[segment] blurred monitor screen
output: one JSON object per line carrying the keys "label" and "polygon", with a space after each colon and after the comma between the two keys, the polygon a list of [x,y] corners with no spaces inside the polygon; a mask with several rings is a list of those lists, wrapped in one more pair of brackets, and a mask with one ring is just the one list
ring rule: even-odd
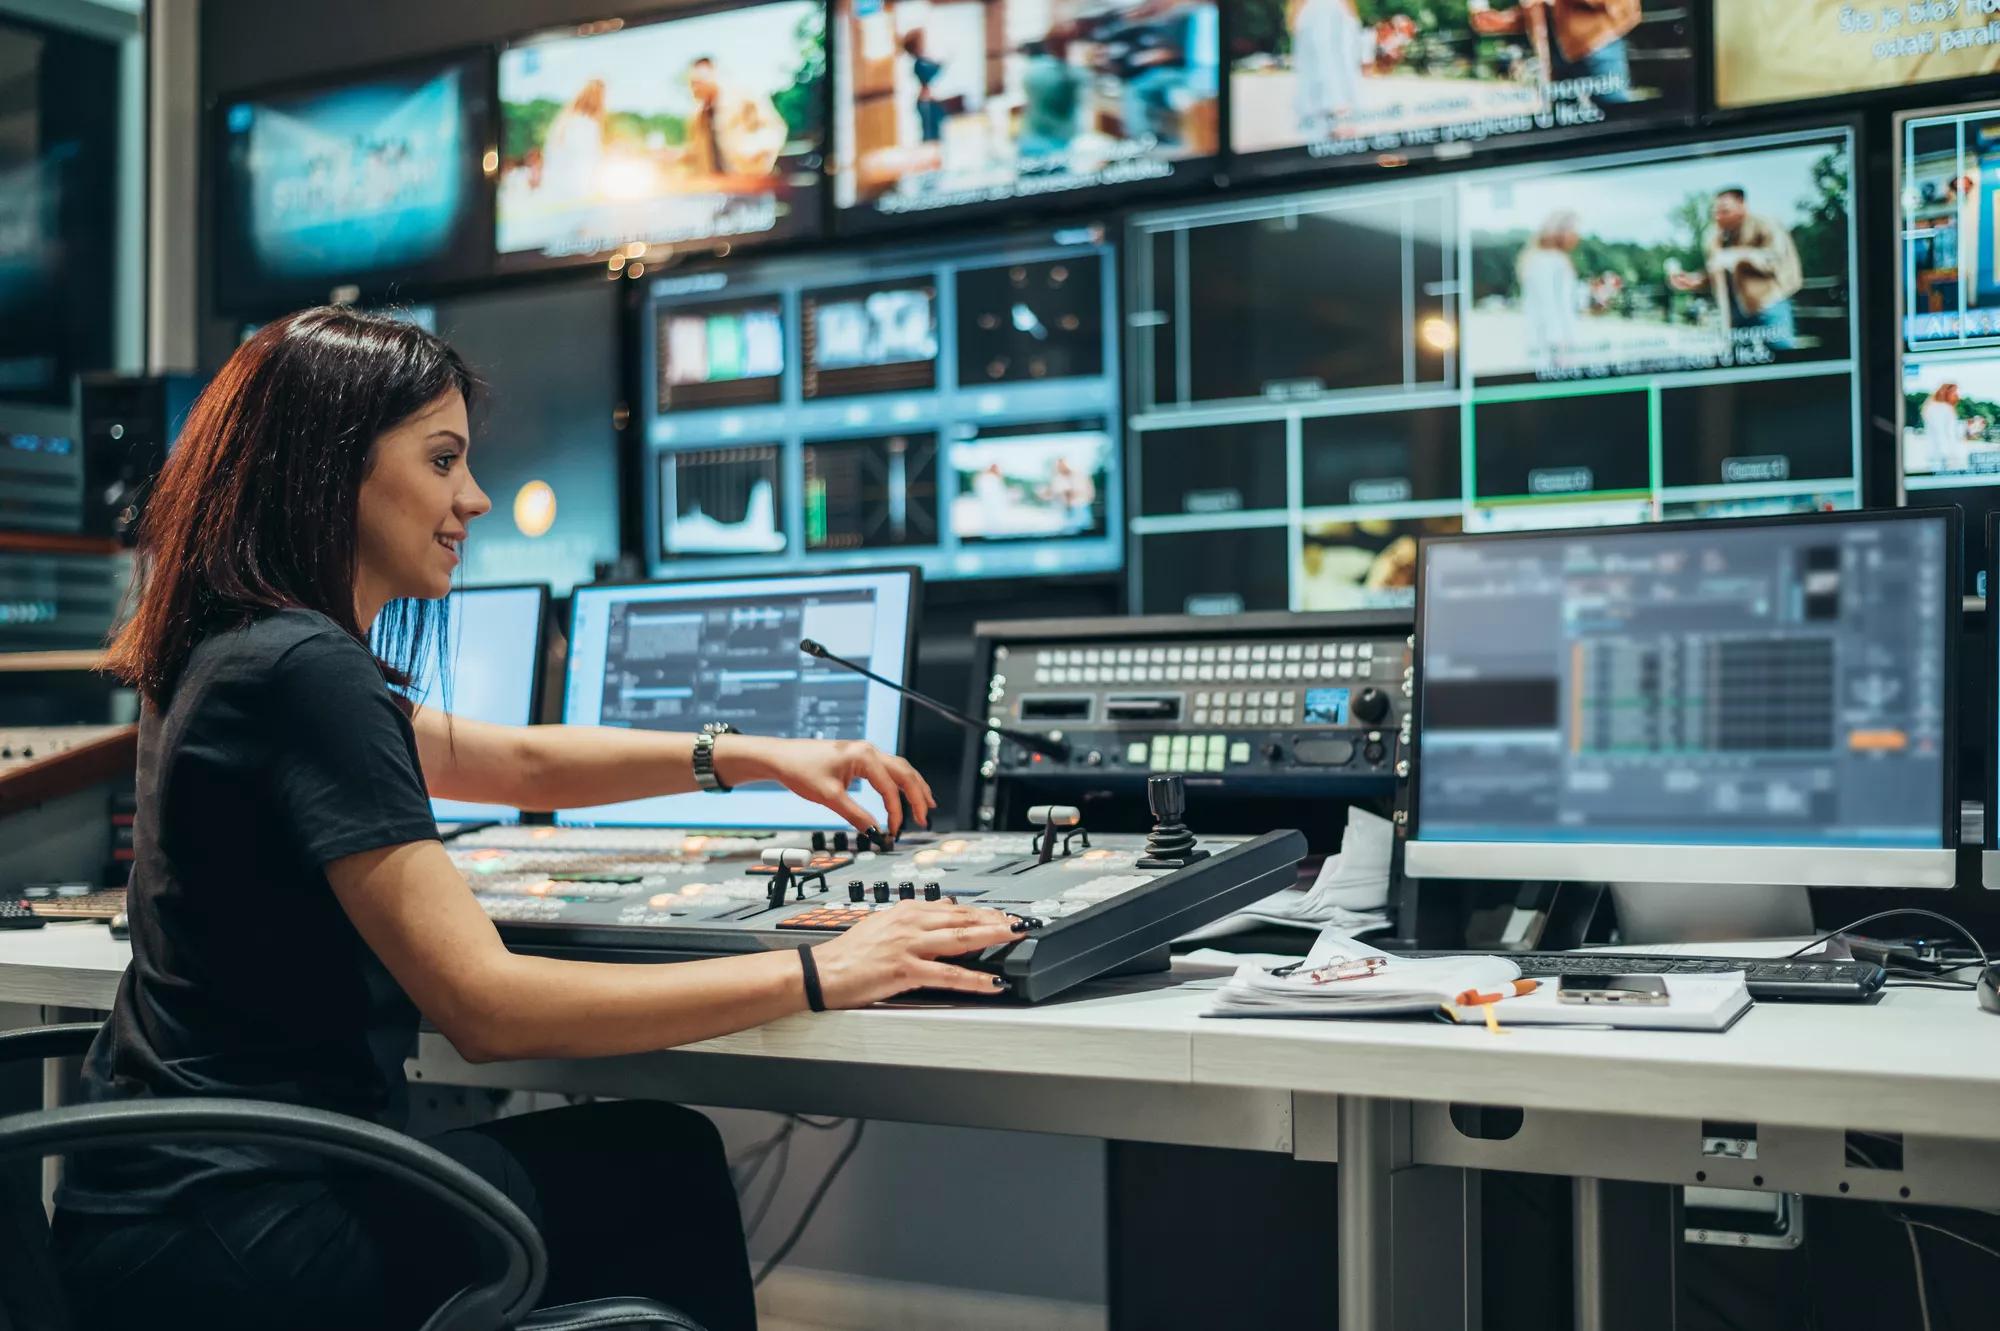
{"label": "blurred monitor screen", "polygon": [[810,0],[773,0],[764,3],[533,40],[510,47],[500,55],[501,150],[496,205],[496,247],[503,265],[520,266],[593,258],[624,247],[788,238],[811,235],[818,229],[825,92],[824,10]]}
{"label": "blurred monitor screen", "polygon": [[1208,0],[835,0],[835,106],[843,144],[835,172],[836,202],[853,226],[936,209],[959,209],[1110,186],[1133,188],[1202,172],[1220,153],[1220,15]]}
{"label": "blurred monitor screen", "polygon": [[1714,72],[1716,105],[1729,109],[1987,76],[2000,72],[2000,12],[1987,0],[1925,0],[1877,5],[1841,0],[1714,0]]}
{"label": "blurred monitor screen", "polygon": [[1685,0],[1558,0],[1551,4],[1499,0],[1423,5],[1396,0],[1224,0],[1231,36],[1231,146],[1242,168],[1255,173],[1341,164],[1401,163],[1412,155],[1462,154],[1500,143],[1560,137],[1565,143],[1595,131],[1690,120],[1697,109],[1692,8]]}
{"label": "blurred monitor screen", "polygon": [[215,249],[219,304],[228,311],[255,314],[326,300],[335,287],[354,285],[374,294],[400,283],[426,284],[474,276],[485,267],[486,184],[480,163],[489,146],[489,76],[483,58],[459,57],[318,87],[239,98],[222,106]]}

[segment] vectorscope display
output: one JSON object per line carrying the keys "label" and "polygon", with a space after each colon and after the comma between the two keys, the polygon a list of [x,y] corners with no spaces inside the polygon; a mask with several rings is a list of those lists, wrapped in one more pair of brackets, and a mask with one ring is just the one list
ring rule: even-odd
{"label": "vectorscope display", "polygon": [[1338,609],[1410,603],[1419,539],[1458,531],[1610,524],[1856,507],[1859,501],[1860,380],[1852,304],[1851,131],[1829,129],[1142,213],[1128,227],[1127,371],[1134,403],[1132,608],[1143,614]]}
{"label": "vectorscope display", "polygon": [[674,273],[650,282],[640,320],[647,455],[645,502],[651,571],[737,573],[915,563],[933,580],[1103,573],[1119,568],[1124,548],[1115,251],[1101,228],[1087,226],[991,242],[782,258]]}

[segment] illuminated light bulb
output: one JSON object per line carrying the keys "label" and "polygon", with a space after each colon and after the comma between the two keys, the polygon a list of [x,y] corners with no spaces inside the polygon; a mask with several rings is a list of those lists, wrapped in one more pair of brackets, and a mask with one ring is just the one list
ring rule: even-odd
{"label": "illuminated light bulb", "polygon": [[1458,334],[1454,325],[1443,317],[1431,316],[1420,321],[1419,335],[1424,345],[1433,350],[1441,352],[1453,350],[1458,344]]}
{"label": "illuminated light bulb", "polygon": [[546,534],[552,527],[557,513],[557,498],[551,486],[540,480],[531,480],[523,485],[517,493],[513,505],[513,516],[516,527],[525,536],[536,539]]}

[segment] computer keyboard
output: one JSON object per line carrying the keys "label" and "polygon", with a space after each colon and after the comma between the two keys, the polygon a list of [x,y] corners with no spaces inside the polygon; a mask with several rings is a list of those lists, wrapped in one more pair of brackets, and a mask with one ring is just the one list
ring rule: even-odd
{"label": "computer keyboard", "polygon": [[[1598,976],[1625,974],[1695,975],[1744,972],[1748,990],[1754,999],[1795,999],[1840,1002],[1863,1001],[1881,989],[1887,973],[1877,964],[1855,961],[1792,960],[1606,952],[1525,952],[1505,954],[1529,977]],[[1450,951],[1417,951],[1398,954],[1410,957],[1437,957],[1463,954]]]}

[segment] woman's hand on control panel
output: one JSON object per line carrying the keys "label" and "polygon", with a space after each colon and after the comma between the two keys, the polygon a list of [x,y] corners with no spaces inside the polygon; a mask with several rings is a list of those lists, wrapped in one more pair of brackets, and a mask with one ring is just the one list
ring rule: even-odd
{"label": "woman's hand on control panel", "polygon": [[1003,978],[941,960],[1017,941],[1027,926],[1000,911],[938,902],[905,902],[874,913],[839,936],[812,948],[825,1004],[829,1009],[858,1008],[920,987],[990,995],[1006,989]]}
{"label": "woman's hand on control panel", "polygon": [[891,838],[901,834],[905,800],[916,823],[927,828],[936,801],[929,786],[908,762],[862,741],[781,739],[732,734],[719,737],[714,748],[715,772],[722,782],[732,787],[750,782],[776,781],[795,793],[835,812],[859,830],[870,830],[877,822],[849,793],[854,782],[865,781],[880,794],[887,812],[887,831]]}

